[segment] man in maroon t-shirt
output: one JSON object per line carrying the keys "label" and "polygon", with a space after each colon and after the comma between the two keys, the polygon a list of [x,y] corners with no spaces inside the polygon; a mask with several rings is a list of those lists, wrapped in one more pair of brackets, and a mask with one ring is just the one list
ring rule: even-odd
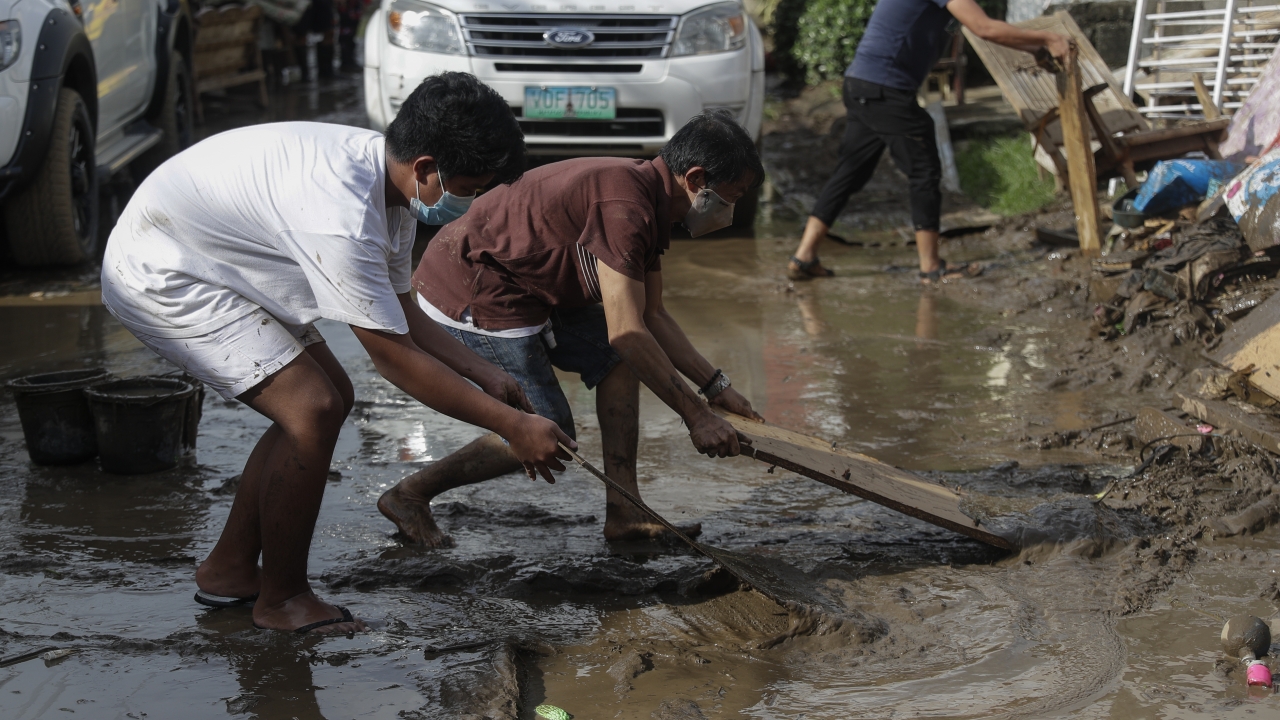
{"label": "man in maroon t-shirt", "polygon": [[[708,112],[691,119],[652,161],[611,158],[584,158],[546,165],[479,197],[465,216],[443,228],[426,250],[412,281],[421,307],[433,319],[474,351],[515,377],[538,413],[557,422],[568,436],[576,436],[571,411],[552,368],[578,373],[588,389],[595,387],[606,474],[635,494],[640,381],[682,417],[699,452],[720,458],[740,454],[738,434],[703,401],[748,417],[759,417],[722,372],[700,355],[662,304],[661,256],[669,245],[671,225],[682,221],[694,237],[729,225],[735,202],[763,180],[763,168],[751,138],[726,112]],[[451,545],[430,514],[429,501],[442,492],[512,472],[522,466],[499,437],[491,433],[392,487],[379,499],[378,508],[409,540],[435,546]],[[664,530],[609,490],[604,533],[609,540],[656,537]]]}

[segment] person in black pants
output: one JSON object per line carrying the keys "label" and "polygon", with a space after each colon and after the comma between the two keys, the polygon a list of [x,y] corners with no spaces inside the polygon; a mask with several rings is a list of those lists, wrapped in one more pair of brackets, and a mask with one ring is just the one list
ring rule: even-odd
{"label": "person in black pants", "polygon": [[843,99],[847,109],[847,122],[836,170],[824,187],[807,222],[799,247],[789,261],[787,275],[794,281],[834,275],[820,263],[816,250],[849,199],[869,181],[885,148],[910,181],[910,201],[922,283],[972,274],[973,268],[947,266],[938,254],[941,195],[940,187],[941,171],[932,119],[916,100],[916,92],[935,62],[952,17],[984,40],[1033,53],[1043,49],[1063,60],[1071,48],[1069,38],[1055,33],[1025,30],[991,18],[972,0],[879,0],[844,78]]}

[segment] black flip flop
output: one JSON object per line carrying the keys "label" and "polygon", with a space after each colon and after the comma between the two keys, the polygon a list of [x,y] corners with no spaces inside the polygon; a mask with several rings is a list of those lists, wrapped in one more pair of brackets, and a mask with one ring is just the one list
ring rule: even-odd
{"label": "black flip flop", "polygon": [[971,264],[967,264],[962,266],[948,266],[947,262],[940,258],[940,264],[938,268],[931,272],[919,271],[918,275],[920,279],[932,283],[938,283],[946,279],[946,276],[955,274],[960,276],[955,279],[969,279],[977,277],[983,273],[981,268],[974,270]]}
{"label": "black flip flop", "polygon": [[215,595],[198,589],[194,597],[196,602],[207,607],[218,608],[251,607],[255,604],[258,594],[256,593],[251,596],[242,598]]}
{"label": "black flip flop", "polygon": [[[354,623],[355,619],[348,609],[342,606],[334,606],[342,612],[342,617],[323,620],[305,625],[292,631],[297,634],[305,634],[315,629],[330,625],[342,623]],[[261,630],[269,630],[272,628],[266,628],[254,622],[254,627]]]}

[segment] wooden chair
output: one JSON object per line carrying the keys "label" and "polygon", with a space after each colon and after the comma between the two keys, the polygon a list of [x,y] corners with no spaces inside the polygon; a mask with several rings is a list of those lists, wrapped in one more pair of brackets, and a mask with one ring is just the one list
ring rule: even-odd
{"label": "wooden chair", "polygon": [[967,61],[967,57],[964,53],[965,43],[965,35],[957,33],[951,37],[950,48],[944,55],[937,60],[930,72],[925,84],[926,90],[930,79],[935,82],[944,101],[950,101],[954,99],[956,105],[964,105],[965,83],[965,76]]}
{"label": "wooden chair", "polygon": [[[1218,158],[1217,145],[1229,123],[1229,118],[1201,121],[1164,129],[1153,129],[1116,82],[1110,70],[1070,16],[1063,11],[1052,16],[1037,18],[1016,24],[1023,28],[1060,33],[1073,38],[1077,46],[1086,111],[1091,125],[1091,139],[1099,145],[1093,154],[1098,181],[1121,175],[1129,187],[1138,187],[1135,171],[1147,169],[1159,160],[1177,158],[1194,151],[1200,151],[1213,158]],[[996,81],[1004,96],[1051,159],[1061,179],[1067,176],[1067,164],[1062,152],[1062,133],[1058,115],[1058,95],[1054,74],[1036,68],[1030,54],[981,40],[965,29],[965,35]]]}
{"label": "wooden chair", "polygon": [[256,5],[223,5],[219,7],[206,7],[196,14],[197,29],[193,53],[197,120],[203,124],[203,107],[199,97],[201,93],[251,83],[258,83],[260,105],[266,108],[268,101],[266,78],[259,43],[262,10]]}

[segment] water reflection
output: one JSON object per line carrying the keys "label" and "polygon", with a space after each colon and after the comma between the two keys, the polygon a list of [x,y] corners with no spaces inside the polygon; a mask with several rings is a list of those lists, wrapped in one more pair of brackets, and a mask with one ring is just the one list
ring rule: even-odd
{"label": "water reflection", "polygon": [[33,468],[24,486],[21,515],[25,527],[20,536],[23,550],[31,555],[87,556],[101,561],[192,565],[195,560],[196,532],[203,524],[211,500],[202,488],[204,474],[184,469],[142,476],[113,476],[100,472],[93,462],[73,467]]}
{"label": "water reflection", "polygon": [[248,610],[214,610],[200,613],[197,617],[198,626],[216,640],[221,657],[226,661],[240,686],[239,694],[226,700],[226,710],[229,715],[247,715],[260,718],[295,718],[299,720],[326,720],[315,693],[320,689],[315,683],[311,663],[315,658],[307,652],[308,646],[315,646],[317,638],[297,638],[289,636],[275,636],[243,630],[250,614]]}

